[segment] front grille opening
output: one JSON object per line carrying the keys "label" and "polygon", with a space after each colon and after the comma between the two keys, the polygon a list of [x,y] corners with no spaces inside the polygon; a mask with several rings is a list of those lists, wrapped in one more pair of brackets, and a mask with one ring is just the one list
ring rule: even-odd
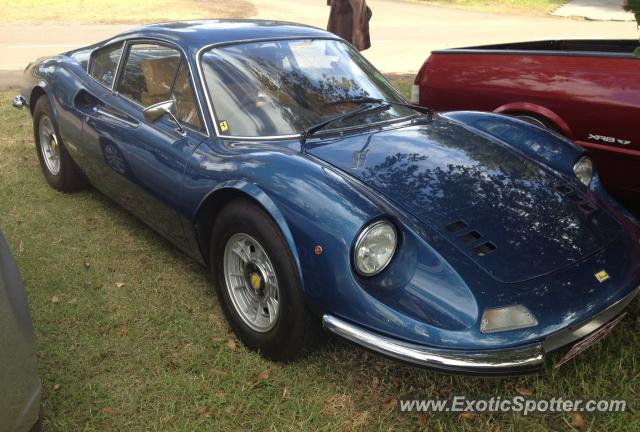
{"label": "front grille opening", "polygon": [[566,185],[562,184],[555,186],[556,190],[557,190],[563,194],[567,194],[572,191],[572,189]]}
{"label": "front grille opening", "polygon": [[475,247],[474,250],[478,256],[484,256],[496,250],[498,248],[492,243],[490,242],[486,242],[482,244]]}
{"label": "front grille opening", "polygon": [[456,221],[446,226],[446,228],[449,232],[454,233],[459,231],[467,227],[468,226],[465,222],[461,221]]}
{"label": "front grille opening", "polygon": [[473,242],[481,238],[482,236],[479,232],[475,231],[471,231],[467,233],[460,236],[459,238],[466,244]]}

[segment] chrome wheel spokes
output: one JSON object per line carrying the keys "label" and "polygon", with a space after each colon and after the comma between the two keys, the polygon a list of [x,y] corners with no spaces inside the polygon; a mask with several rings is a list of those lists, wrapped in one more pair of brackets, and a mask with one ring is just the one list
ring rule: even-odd
{"label": "chrome wheel spokes", "polygon": [[232,236],[228,241],[225,247],[223,266],[226,288],[236,311],[244,323],[257,332],[267,332],[275,326],[279,313],[279,296],[278,283],[272,263],[264,249],[257,241],[247,234],[238,233]]}
{"label": "chrome wheel spokes", "polygon": [[60,171],[60,149],[58,139],[51,121],[46,115],[41,115],[39,123],[39,136],[40,148],[44,162],[47,168],[52,175],[58,175]]}

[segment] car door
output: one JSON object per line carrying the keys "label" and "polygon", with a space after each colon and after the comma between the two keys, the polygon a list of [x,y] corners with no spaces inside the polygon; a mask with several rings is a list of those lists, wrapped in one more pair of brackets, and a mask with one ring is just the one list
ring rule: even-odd
{"label": "car door", "polygon": [[[128,41],[116,76],[113,91],[100,97],[97,108],[88,114],[83,131],[83,145],[96,160],[89,164],[90,169],[87,174],[96,186],[179,246],[187,248],[183,228],[184,218],[179,211],[182,179],[187,161],[195,149],[206,136],[200,111],[193,92],[190,70],[180,50],[172,45],[154,41]],[[175,103],[177,124],[169,114],[154,122],[147,121],[142,110],[150,105],[174,99]]]}

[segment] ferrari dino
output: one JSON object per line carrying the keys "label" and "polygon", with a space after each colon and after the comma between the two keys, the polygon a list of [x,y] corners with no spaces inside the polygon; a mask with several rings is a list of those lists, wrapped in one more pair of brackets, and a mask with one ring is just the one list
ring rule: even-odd
{"label": "ferrari dino", "polygon": [[580,342],[570,356],[609,333],[637,293],[640,282],[639,226],[602,187],[588,154],[564,137],[514,118],[480,112],[435,113],[408,103],[353,47],[329,32],[301,25],[263,21],[201,21],[147,25],[98,44],[34,62],[25,69],[22,93],[13,100],[16,107],[26,107],[32,115],[37,154],[47,182],[58,191],[71,192],[90,184],[120,204],[211,270],[221,306],[234,332],[246,346],[273,360],[291,361],[313,347],[320,338],[322,327],[365,348],[402,361],[443,370],[485,374],[520,373],[542,367],[548,354]]}

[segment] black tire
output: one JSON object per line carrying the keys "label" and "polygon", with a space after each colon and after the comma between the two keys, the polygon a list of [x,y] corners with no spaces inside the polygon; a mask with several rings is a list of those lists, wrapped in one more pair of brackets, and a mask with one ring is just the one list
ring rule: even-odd
{"label": "black tire", "polygon": [[30,432],[42,432],[43,430],[43,409],[41,405],[40,407],[37,421],[36,422],[29,431]]}
{"label": "black tire", "polygon": [[[36,146],[36,150],[43,174],[50,186],[59,191],[64,192],[72,192],[86,188],[86,181],[84,177],[69,155],[60,136],[59,130],[51,106],[50,102],[47,96],[43,95],[37,101],[33,113],[33,120],[34,138]],[[53,141],[57,150],[59,162],[57,171],[50,168],[45,160],[43,149],[43,143],[41,143],[40,131],[43,117],[48,119],[53,129]]]}
{"label": "black tire", "polygon": [[[319,321],[307,308],[294,262],[288,246],[276,224],[264,210],[249,199],[239,198],[229,203],[220,213],[213,229],[210,248],[211,270],[218,298],[224,313],[238,339],[249,349],[258,352],[268,359],[286,362],[294,360],[315,348],[323,338]],[[256,240],[266,253],[273,266],[278,284],[279,300],[279,311],[273,327],[265,332],[259,332],[249,327],[241,317],[230,296],[224,272],[224,255],[227,244],[232,237],[239,234],[247,235]]]}

